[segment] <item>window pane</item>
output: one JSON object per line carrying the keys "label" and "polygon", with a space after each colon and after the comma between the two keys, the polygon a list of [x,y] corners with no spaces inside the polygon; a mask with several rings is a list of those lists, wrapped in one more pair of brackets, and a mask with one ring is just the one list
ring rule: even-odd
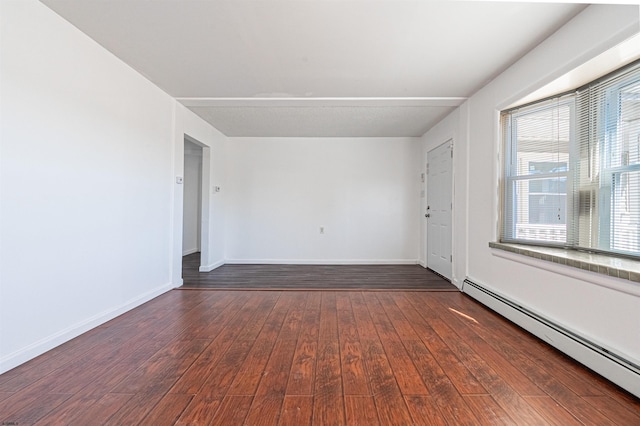
{"label": "window pane", "polygon": [[619,120],[616,140],[612,141],[614,146],[612,150],[611,167],[616,167],[640,164],[640,81],[623,88],[620,93],[619,100]]}
{"label": "window pane", "polygon": [[617,173],[613,179],[612,221],[611,244],[613,250],[640,254],[640,196],[640,171]]}
{"label": "window pane", "polygon": [[524,240],[557,244],[565,244],[567,237],[567,182],[572,122],[573,97],[522,109],[512,114],[505,122],[510,125],[510,130],[505,129],[509,141],[510,163],[507,167],[512,178],[510,186],[505,195],[506,207],[505,224],[503,236],[508,240]]}
{"label": "window pane", "polygon": [[[553,192],[557,188],[566,187],[566,177],[552,179],[532,179],[513,181],[514,202],[516,213],[514,222],[515,239],[545,242],[564,243],[566,239],[566,192]],[[545,191],[537,191],[541,189],[552,189]]]}
{"label": "window pane", "polygon": [[516,175],[521,176],[525,175],[549,173],[562,171],[566,172],[569,158],[570,124],[570,108],[569,104],[566,104],[518,115],[515,119],[516,128],[517,164]]}

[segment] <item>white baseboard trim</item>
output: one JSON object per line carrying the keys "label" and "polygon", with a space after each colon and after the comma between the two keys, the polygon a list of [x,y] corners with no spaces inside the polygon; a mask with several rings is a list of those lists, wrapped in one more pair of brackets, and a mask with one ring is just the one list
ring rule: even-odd
{"label": "white baseboard trim", "polygon": [[427,268],[427,264],[426,261],[420,260],[418,260],[418,264],[423,267],[426,268]]}
{"label": "white baseboard trim", "polygon": [[209,272],[215,269],[224,265],[225,263],[226,262],[222,260],[212,264],[204,266],[200,266],[199,268],[199,272]]}
{"label": "white baseboard trim", "polygon": [[562,352],[633,394],[640,397],[640,367],[636,361],[583,335],[567,328],[522,305],[496,292],[492,289],[468,278],[464,280],[462,291],[478,301],[536,336]]}
{"label": "white baseboard trim", "polygon": [[186,256],[192,254],[193,254],[200,251],[198,248],[192,248],[194,249],[190,249],[183,251],[182,256]]}
{"label": "white baseboard trim", "polygon": [[162,286],[143,294],[120,305],[79,322],[16,351],[0,358],[0,374],[10,370],[66,342],[94,328],[99,326],[112,319],[174,288],[173,282]]}
{"label": "white baseboard trim", "polygon": [[418,264],[418,259],[226,259],[225,264],[273,264],[304,265],[414,265]]}

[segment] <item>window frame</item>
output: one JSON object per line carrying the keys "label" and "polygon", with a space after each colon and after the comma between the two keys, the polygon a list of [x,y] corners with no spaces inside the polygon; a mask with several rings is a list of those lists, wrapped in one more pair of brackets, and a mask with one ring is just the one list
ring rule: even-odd
{"label": "window frame", "polygon": [[[600,200],[598,222],[599,222],[598,249],[608,253],[625,255],[640,258],[640,253],[636,254],[622,250],[613,249],[614,242],[613,237],[616,225],[612,214],[615,199],[614,182],[618,181],[622,173],[636,172],[640,171],[640,163],[626,166],[611,166],[612,158],[611,151],[613,147],[610,141],[618,138],[621,118],[621,112],[619,106],[622,102],[621,95],[626,87],[640,84],[640,69],[636,74],[623,79],[607,89],[600,119],[605,123],[602,137],[600,137],[600,183],[599,187],[600,195]],[[606,127],[611,124],[611,128]]]}
{"label": "window frame", "polygon": [[[573,240],[572,230],[573,210],[573,198],[568,188],[573,188],[573,178],[571,170],[571,164],[574,153],[575,145],[574,141],[576,137],[575,126],[576,100],[573,94],[563,94],[556,97],[546,99],[506,111],[501,112],[501,121],[508,117],[508,124],[501,122],[504,145],[503,186],[500,217],[501,219],[500,242],[565,248],[570,247]],[[517,139],[517,126],[513,119],[533,113],[560,107],[567,104],[570,109],[570,128],[569,157],[567,161],[567,170],[563,172],[546,173],[533,175],[517,175],[518,166],[517,162],[518,148],[511,142]],[[518,198],[512,194],[516,191],[514,183],[521,181],[530,181],[556,178],[561,177],[566,178],[565,189],[565,219],[566,236],[564,242],[559,242],[539,240],[519,239],[515,237],[518,211],[516,204]],[[507,228],[510,223],[512,228],[510,233]]]}
{"label": "window frame", "polygon": [[[611,151],[614,147],[612,141],[617,141],[620,125],[622,91],[626,88],[640,83],[640,61],[636,61],[571,91],[552,96],[520,106],[500,111],[500,124],[503,152],[500,179],[501,184],[498,240],[503,243],[577,250],[636,260],[640,260],[640,251],[614,250],[615,215],[612,209],[616,204],[614,183],[620,180],[623,173],[640,173],[640,162],[612,167]],[[558,177],[558,173],[537,175],[517,175],[517,168],[517,127],[513,118],[563,105],[570,104],[570,135],[567,171],[559,175],[566,178],[566,242],[557,242],[541,239],[536,240],[516,238],[516,230],[518,210],[516,205],[517,199],[513,194],[516,182]],[[585,222],[581,209],[583,205],[582,192],[589,192],[589,221]],[[594,106],[590,91],[586,103],[580,98],[582,90],[600,90],[600,97]],[[584,129],[597,146],[597,152],[593,154],[588,141],[585,158],[583,138]],[[584,174],[581,181],[578,175],[581,167],[587,167],[587,175],[592,184],[584,185]],[[580,244],[585,237],[580,231],[579,226],[588,226],[586,246]],[[595,139],[590,133],[593,126],[598,130]],[[632,200],[637,200],[640,195],[631,193]],[[583,129],[578,126],[584,125],[581,119],[588,125]]]}

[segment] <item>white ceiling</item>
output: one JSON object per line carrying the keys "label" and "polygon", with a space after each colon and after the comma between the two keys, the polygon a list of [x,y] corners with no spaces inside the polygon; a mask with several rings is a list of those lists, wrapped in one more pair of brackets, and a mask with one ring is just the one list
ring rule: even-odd
{"label": "white ceiling", "polygon": [[228,136],[420,136],[455,107],[582,10],[585,5],[542,3],[368,0],[249,1],[244,0],[40,0],[45,4]]}

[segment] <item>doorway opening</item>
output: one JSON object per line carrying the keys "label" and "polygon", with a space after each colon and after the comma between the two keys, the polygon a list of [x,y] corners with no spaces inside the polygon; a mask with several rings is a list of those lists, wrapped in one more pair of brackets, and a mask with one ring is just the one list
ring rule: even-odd
{"label": "doorway opening", "polygon": [[185,136],[184,143],[183,196],[183,221],[182,244],[182,251],[183,261],[187,257],[191,261],[201,264],[202,240],[202,199],[203,153],[203,147],[189,140]]}

